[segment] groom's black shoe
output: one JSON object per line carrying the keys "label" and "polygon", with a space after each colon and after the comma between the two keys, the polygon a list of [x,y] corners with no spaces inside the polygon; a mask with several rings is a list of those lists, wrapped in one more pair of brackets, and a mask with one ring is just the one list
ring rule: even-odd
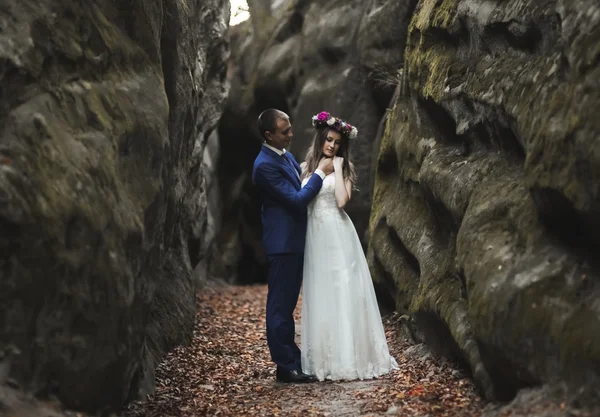
{"label": "groom's black shoe", "polygon": [[279,367],[277,367],[276,376],[276,380],[280,382],[289,383],[305,383],[316,382],[317,380],[316,376],[309,375],[297,370],[290,371]]}

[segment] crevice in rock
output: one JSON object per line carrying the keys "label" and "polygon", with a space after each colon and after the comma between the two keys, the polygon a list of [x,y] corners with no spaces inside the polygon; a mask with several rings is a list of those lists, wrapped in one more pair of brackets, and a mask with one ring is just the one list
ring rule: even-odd
{"label": "crevice in rock", "polygon": [[262,242],[253,237],[261,236],[262,226],[260,221],[261,211],[260,201],[257,189],[252,186],[245,191],[241,199],[241,203],[236,210],[237,216],[240,222],[239,232],[240,248],[240,256],[237,262],[237,282],[243,285],[265,282],[267,275],[267,261],[262,246]]}
{"label": "crevice in rock", "polygon": [[291,75],[288,79],[285,86],[286,94],[287,97],[294,97],[295,95],[294,93],[296,89],[297,85],[297,80],[295,75]]}
{"label": "crevice in rock", "polygon": [[[0,259],[10,259],[11,255],[18,252],[21,247],[20,239],[21,233],[21,226],[17,223],[0,217]],[[0,265],[2,265],[1,261]]]}
{"label": "crevice in rock", "polygon": [[[396,301],[393,296],[397,291],[396,284],[393,277],[385,268],[378,257],[375,254],[372,258],[372,266],[380,280],[374,281],[374,287],[377,299],[380,306],[381,310],[387,313],[392,312],[395,310],[408,311],[408,305],[397,306]],[[382,219],[381,223],[385,224],[385,220]]]}
{"label": "crevice in rock", "polygon": [[433,216],[435,224],[435,231],[439,239],[447,243],[450,239],[454,240],[460,226],[460,219],[455,219],[451,212],[444,203],[438,200],[427,187],[420,187],[429,211]]}
{"label": "crevice in rock", "polygon": [[400,77],[396,66],[391,67],[387,66],[375,66],[368,74],[366,78],[370,88],[373,98],[382,117],[388,110],[391,106],[392,100],[396,91],[397,87],[400,82]]}
{"label": "crevice in rock", "polygon": [[461,297],[465,299],[468,303],[469,297],[464,269],[462,269],[462,268],[457,271],[456,276],[459,281],[460,281],[461,285]]}
{"label": "crevice in rock", "polygon": [[144,238],[142,232],[132,232],[127,235],[125,242],[125,253],[127,258],[130,262],[132,274],[138,277],[142,269],[142,262],[140,254],[136,251],[143,246]]}
{"label": "crevice in rock", "polygon": [[[176,19],[178,11],[176,6],[166,2],[165,5],[166,9],[161,37],[161,58],[165,92],[168,100],[170,111],[175,108],[176,88],[176,68],[172,63],[177,62],[177,40],[174,34],[176,31]],[[169,120],[172,120],[172,116],[170,113]]]}
{"label": "crevice in rock", "polygon": [[[240,283],[248,284],[265,281],[264,269],[266,264],[257,254],[254,239],[259,241],[261,234],[261,211],[260,200],[251,179],[252,165],[261,148],[262,139],[256,126],[257,109],[277,108],[290,114],[285,94],[274,84],[267,88],[261,88],[255,91],[256,104],[245,117],[240,118],[231,104],[226,107],[219,122],[218,131],[220,152],[216,166],[216,175],[222,207],[221,220],[222,229],[216,238],[210,256],[211,270],[209,275],[223,276],[223,271],[232,276],[237,276]],[[226,249],[235,247],[236,255],[232,256],[231,249]],[[239,233],[233,231],[238,229]]]}
{"label": "crevice in rock", "polygon": [[526,157],[523,140],[519,138],[518,133],[513,129],[510,117],[500,113],[485,103],[462,97],[459,101],[453,100],[444,104],[452,111],[460,116],[462,112],[466,112],[463,117],[469,120],[479,121],[469,126],[465,132],[457,133],[457,122],[450,112],[430,98],[419,98],[418,102],[425,111],[440,137],[446,144],[457,147],[457,156],[464,157],[468,156],[476,146],[480,145],[487,151],[501,151],[503,155],[509,159],[514,159],[522,163]]}
{"label": "crevice in rock", "polygon": [[456,122],[452,116],[441,106],[432,99],[430,98],[426,98],[418,97],[417,101],[419,105],[426,113],[430,122],[435,128],[438,133],[440,138],[448,144],[459,144],[463,142],[460,136],[456,132]]}
{"label": "crevice in rock", "polygon": [[[372,268],[374,268],[376,275],[379,279],[374,281],[374,286],[378,301],[382,309],[391,312],[400,309],[403,311],[408,311],[407,299],[405,299],[402,305],[398,305],[398,300],[396,296],[398,292],[397,285],[393,276],[385,267],[375,252],[373,252],[372,258]],[[375,228],[374,234],[381,237],[387,233],[388,226],[385,216],[379,220]]]}
{"label": "crevice in rock", "polygon": [[[499,401],[512,401],[520,389],[538,386],[541,382],[529,375],[523,374],[524,368],[514,366],[501,350],[492,347],[479,341],[476,341],[482,362],[486,370],[494,382],[495,393],[496,397]],[[517,374],[517,370],[520,370],[520,375]]]}
{"label": "crevice in rock", "polygon": [[264,283],[266,281],[267,273],[267,264],[265,259],[264,262],[260,262],[260,258],[257,256],[253,247],[249,245],[242,243],[240,251],[241,255],[237,267],[237,282],[241,285],[248,285]]}
{"label": "crevice in rock", "polygon": [[123,134],[119,137],[118,142],[118,151],[119,157],[128,157],[130,154],[131,150],[131,146],[130,135],[128,134]]}
{"label": "crevice in rock", "polygon": [[[600,237],[595,235],[594,232],[600,229],[600,222],[594,215],[584,219],[577,211],[569,200],[557,190],[551,188],[534,186],[529,190],[535,203],[541,219],[547,230],[549,231],[569,247],[576,250],[587,252],[590,259],[595,259],[594,250],[600,243]],[[589,220],[597,225],[591,228]]]}
{"label": "crevice in rock", "polygon": [[198,238],[189,238],[188,241],[188,249],[191,267],[194,269],[202,259],[200,255],[202,244],[202,240]]}
{"label": "crevice in rock", "polygon": [[460,39],[457,35],[451,33],[447,30],[437,27],[428,27],[425,31],[420,31],[421,39],[421,47],[426,50],[432,48],[432,47],[441,48],[445,50],[455,50],[459,47]]}
{"label": "crevice in rock", "polygon": [[5,121],[11,109],[17,108],[22,103],[26,101],[26,97],[32,97],[37,94],[39,89],[33,76],[27,71],[14,65],[12,61],[8,59],[0,57],[0,124],[5,126]]}
{"label": "crevice in rock", "polygon": [[518,136],[518,130],[513,126],[517,125],[512,117],[485,102],[460,94],[458,98],[444,104],[460,116],[462,111],[466,113],[463,117],[471,123],[468,127],[466,131],[459,136],[465,141],[475,145],[480,144],[488,151],[492,149],[502,151],[505,156],[515,158],[521,163],[525,160],[525,147],[524,140]]}
{"label": "crevice in rock", "polygon": [[323,59],[326,62],[330,65],[333,66],[340,62],[347,56],[347,52],[340,48],[332,47],[333,46],[328,46],[319,49],[319,54]]}
{"label": "crevice in rock", "polygon": [[491,52],[497,54],[508,49],[515,49],[530,54],[534,54],[540,51],[543,38],[541,31],[531,22],[520,22],[515,20],[511,20],[506,22],[494,22],[485,27],[482,36],[484,42],[490,49]]}
{"label": "crevice in rock", "polygon": [[377,161],[377,174],[386,177],[394,177],[398,172],[399,165],[396,153],[393,149],[389,148],[384,150],[381,148],[379,157]]}
{"label": "crevice in rock", "polygon": [[77,250],[82,247],[85,247],[86,244],[90,244],[92,242],[86,241],[92,233],[89,226],[83,217],[75,215],[68,220],[66,225],[65,238],[65,249],[70,250]]}
{"label": "crevice in rock", "polygon": [[298,11],[294,11],[290,16],[283,26],[279,30],[275,37],[275,42],[279,43],[283,42],[291,37],[296,34],[301,32],[304,22],[304,15]]}
{"label": "crevice in rock", "polygon": [[525,149],[524,148],[522,142],[519,138],[516,133],[511,127],[505,126],[495,126],[497,130],[497,136],[499,139],[499,147],[504,151],[509,154],[516,156],[520,161],[524,161],[526,157]]}
{"label": "crevice in rock", "polygon": [[[208,67],[208,71],[206,71],[205,79],[210,80],[215,80],[212,82],[219,82],[223,85],[226,81],[227,77],[226,63],[217,58],[223,56],[222,50],[227,48],[226,44],[223,42],[213,44],[206,54],[207,60],[210,60],[210,63],[207,63]],[[202,98],[204,91],[201,90],[198,92],[200,100]]]}
{"label": "crevice in rock", "polygon": [[421,269],[420,264],[418,260],[408,249],[404,244],[398,234],[394,228],[388,225],[387,227],[389,240],[394,249],[394,253],[400,255],[405,261],[409,271],[410,271],[412,276],[417,280],[421,277]]}
{"label": "crevice in rock", "polygon": [[[290,111],[286,93],[281,86],[274,84],[270,85],[263,85],[257,86],[254,92],[255,103],[254,106],[257,109],[261,109],[276,108],[290,115]],[[229,148],[221,148],[225,150]]]}
{"label": "crevice in rock", "polygon": [[446,323],[435,313],[426,311],[420,311],[414,314],[414,320],[418,330],[419,336],[427,346],[429,346],[434,353],[439,356],[444,357],[455,363],[458,367],[468,375],[472,377],[472,371],[459,346],[453,337]]}

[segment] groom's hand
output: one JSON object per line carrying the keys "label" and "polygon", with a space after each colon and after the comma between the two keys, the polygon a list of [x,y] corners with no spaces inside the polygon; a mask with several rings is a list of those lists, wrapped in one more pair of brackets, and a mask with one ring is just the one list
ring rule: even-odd
{"label": "groom's hand", "polygon": [[321,170],[327,175],[331,174],[334,171],[333,160],[332,158],[325,158],[325,157],[320,160],[317,168]]}

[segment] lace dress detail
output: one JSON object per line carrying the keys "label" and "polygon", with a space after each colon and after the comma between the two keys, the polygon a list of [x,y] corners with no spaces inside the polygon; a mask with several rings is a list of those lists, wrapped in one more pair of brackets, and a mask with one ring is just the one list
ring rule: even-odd
{"label": "lace dress detail", "polygon": [[335,196],[335,176],[331,174],[325,178],[321,191],[308,206],[308,222],[305,251],[303,283],[302,320],[302,368],[305,373],[316,375],[319,380],[341,380],[366,379],[379,376],[398,368],[395,359],[390,355],[368,266],[357,234],[352,222],[345,212],[337,207]]}
{"label": "lace dress detail", "polygon": [[[332,216],[341,218],[342,220],[345,214],[343,210],[338,209],[335,197],[335,176],[331,174],[325,177],[322,187],[318,195],[311,202],[308,207],[308,218],[317,221],[327,221],[326,216]],[[302,185],[306,185],[306,180],[304,180]]]}

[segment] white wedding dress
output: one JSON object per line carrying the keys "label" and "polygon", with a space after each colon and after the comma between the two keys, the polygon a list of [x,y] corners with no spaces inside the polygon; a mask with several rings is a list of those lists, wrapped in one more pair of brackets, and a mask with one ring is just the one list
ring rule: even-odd
{"label": "white wedding dress", "polygon": [[325,178],[320,192],[309,205],[303,276],[301,352],[302,370],[308,374],[316,375],[319,380],[348,380],[373,378],[399,368],[395,359],[390,355],[368,266],[355,227],[345,211],[338,208],[335,199],[335,174],[330,174]]}

